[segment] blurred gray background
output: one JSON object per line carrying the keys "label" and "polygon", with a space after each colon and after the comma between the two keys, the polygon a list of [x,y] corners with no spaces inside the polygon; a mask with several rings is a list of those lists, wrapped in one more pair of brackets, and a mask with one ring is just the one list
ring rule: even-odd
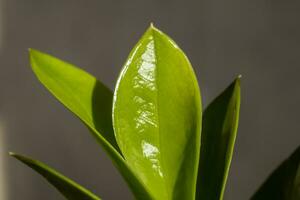
{"label": "blurred gray background", "polygon": [[27,49],[31,47],[49,53],[83,68],[93,74],[113,89],[118,74],[128,54],[139,38],[151,22],[171,36],[186,53],[195,68],[199,81],[205,106],[239,74],[243,74],[242,85],[242,105],[240,126],[225,198],[227,200],[247,200],[273,169],[300,144],[299,126],[300,78],[300,1],[294,0],[227,0],[199,0],[195,1],[171,0],[128,0],[124,1],[84,0],[69,1],[65,0],[0,0],[0,199],[9,200],[42,200],[64,199],[41,178],[29,169],[7,155],[7,151],[13,151],[25,154],[44,161],[103,197],[103,199],[133,199],[123,180],[110,161],[82,124],[47,92],[34,76],[29,66]]}

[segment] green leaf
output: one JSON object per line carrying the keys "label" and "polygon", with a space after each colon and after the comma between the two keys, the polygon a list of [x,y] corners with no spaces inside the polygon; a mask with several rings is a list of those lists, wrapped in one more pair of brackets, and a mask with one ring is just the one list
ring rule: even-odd
{"label": "green leaf", "polygon": [[108,89],[94,77],[86,72],[72,65],[46,54],[40,52],[36,50],[30,50],[30,59],[33,70],[38,78],[45,87],[61,102],[71,111],[83,121],[91,131],[94,136],[111,158],[116,166],[119,170],[130,187],[135,196],[142,199],[151,199],[143,184],[129,167],[120,153],[118,146],[115,140],[113,132],[111,115],[112,103],[112,92]]}
{"label": "green leaf", "polygon": [[24,156],[15,154],[14,153],[10,153],[10,155],[14,157],[33,169],[41,175],[61,193],[66,199],[73,200],[100,200],[100,198],[95,195],[75,182],[64,176],[53,169],[49,167],[43,163],[35,160],[33,160]]}
{"label": "green leaf", "polygon": [[277,168],[255,194],[250,200],[265,200],[269,199],[276,200],[300,200],[300,147],[298,147],[294,153]]}
{"label": "green leaf", "polygon": [[113,121],[116,138],[120,148],[126,160],[143,181],[147,188],[157,200],[177,199],[191,200],[195,198],[196,183],[200,146],[201,112],[201,105],[199,87],[193,70],[188,60],[180,48],[167,36],[157,29],[151,26],[143,36],[132,51],[119,77],[114,96],[113,113]]}
{"label": "green leaf", "polygon": [[38,78],[49,91],[71,111],[79,117],[89,128],[95,129],[101,133],[100,137],[102,137],[112,145],[116,150],[118,147],[113,132],[111,115],[112,99],[113,96],[111,91],[94,77],[86,72],[67,63],[36,50],[30,49],[30,59],[33,70]]}
{"label": "green leaf", "polygon": [[210,104],[204,112],[203,117],[201,141],[201,148],[197,187],[197,200],[222,200],[224,192],[228,174],[233,152],[236,135],[237,131],[240,106],[240,78],[237,78],[227,89]]}

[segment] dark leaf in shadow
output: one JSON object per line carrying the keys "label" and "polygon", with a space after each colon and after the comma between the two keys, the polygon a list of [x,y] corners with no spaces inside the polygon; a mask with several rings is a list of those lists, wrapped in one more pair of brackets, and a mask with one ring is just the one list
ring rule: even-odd
{"label": "dark leaf in shadow", "polygon": [[300,145],[292,155],[279,166],[270,176],[255,194],[250,200],[266,200],[270,199],[275,200],[300,200]]}
{"label": "dark leaf in shadow", "polygon": [[111,91],[108,88],[98,81],[96,81],[93,91],[92,96],[92,117],[94,125],[96,129],[97,130],[101,130],[101,132],[103,136],[114,148],[120,152],[120,151],[115,138],[112,123],[112,105],[113,95]]}

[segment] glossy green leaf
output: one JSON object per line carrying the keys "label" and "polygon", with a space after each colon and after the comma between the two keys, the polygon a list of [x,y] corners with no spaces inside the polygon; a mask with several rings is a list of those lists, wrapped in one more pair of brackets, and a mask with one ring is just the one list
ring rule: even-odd
{"label": "glossy green leaf", "polygon": [[238,77],[232,84],[205,109],[203,117],[201,140],[201,148],[197,187],[197,200],[222,200],[224,192],[227,178],[232,157],[235,140],[237,131],[240,106],[240,81]]}
{"label": "glossy green leaf", "polygon": [[66,199],[71,200],[100,200],[100,198],[86,189],[79,185],[73,181],[54,170],[43,163],[40,162],[23,156],[12,153],[9,154],[14,157],[33,169],[41,175],[51,184],[63,195],[64,195]]}
{"label": "glossy green leaf", "polygon": [[113,121],[116,138],[120,148],[126,160],[131,167],[137,173],[156,200],[178,199],[183,200],[193,200],[195,196],[197,172],[200,148],[201,108],[200,93],[196,78],[192,68],[187,58],[177,45],[167,36],[157,29],[151,26],[142,37],[130,54],[118,80],[114,96]]}
{"label": "glossy green leaf", "polygon": [[30,59],[33,70],[40,81],[52,94],[85,123],[100,144],[112,159],[114,163],[121,173],[136,197],[142,199],[151,199],[149,194],[139,179],[129,167],[120,153],[114,137],[112,125],[111,113],[112,105],[112,92],[108,89],[93,76],[74,66],[51,56],[35,50],[30,50]]}
{"label": "glossy green leaf", "polygon": [[300,198],[300,147],[298,147],[296,151],[285,161],[277,168],[260,188],[256,193],[251,199],[252,200],[299,200]]}
{"label": "glossy green leaf", "polygon": [[36,50],[30,49],[30,59],[33,71],[34,71],[38,78],[51,93],[70,110],[74,113],[86,124],[91,128],[99,131],[102,135],[96,134],[102,137],[112,145],[116,149],[118,149],[113,132],[111,115],[112,99],[113,96],[111,91],[94,77],[86,72],[67,63],[46,54],[40,52]]}

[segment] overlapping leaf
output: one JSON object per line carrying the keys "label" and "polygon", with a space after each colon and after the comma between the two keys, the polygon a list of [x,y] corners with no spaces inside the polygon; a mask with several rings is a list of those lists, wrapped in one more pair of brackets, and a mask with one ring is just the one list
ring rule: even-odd
{"label": "overlapping leaf", "polygon": [[251,199],[252,200],[270,200],[268,199],[277,200],[300,200],[300,147],[298,147],[296,151],[285,161],[276,169],[261,187]]}
{"label": "overlapping leaf", "polygon": [[201,110],[200,94],[196,78],[189,62],[185,55],[173,41],[167,36],[152,26],[151,26],[144,35],[132,51],[123,69],[118,81],[114,96],[114,100],[113,119],[116,138],[120,148],[127,162],[137,173],[156,200],[178,199],[191,200],[195,199],[196,180],[200,146]]}
{"label": "overlapping leaf", "polygon": [[201,141],[201,148],[197,187],[197,200],[222,200],[224,192],[229,169],[232,157],[233,150],[237,131],[240,106],[240,81],[238,77],[231,85],[206,108],[203,115],[203,119]]}
{"label": "overlapping leaf", "polygon": [[33,69],[38,78],[51,93],[86,124],[97,140],[112,159],[114,163],[119,170],[137,198],[142,199],[151,199],[150,194],[148,193],[140,180],[128,166],[120,153],[114,137],[112,126],[111,117],[112,93],[102,84],[89,74],[74,66],[51,56],[32,49],[30,52],[30,60]]}
{"label": "overlapping leaf", "polygon": [[12,153],[9,154],[22,162],[37,172],[41,175],[60,192],[66,199],[71,200],[100,200],[100,198],[86,189],[81,186],[70,179],[64,176],[58,172],[44,164],[38,161],[30,159],[30,158]]}
{"label": "overlapping leaf", "polygon": [[32,68],[37,77],[46,88],[61,102],[71,111],[75,114],[90,128],[100,133],[94,133],[96,137],[100,137],[106,140],[110,145],[116,149],[118,149],[114,136],[112,125],[111,113],[112,101],[113,96],[111,91],[94,77],[86,72],[70,64],[43,53],[36,50],[30,49],[30,60]]}

